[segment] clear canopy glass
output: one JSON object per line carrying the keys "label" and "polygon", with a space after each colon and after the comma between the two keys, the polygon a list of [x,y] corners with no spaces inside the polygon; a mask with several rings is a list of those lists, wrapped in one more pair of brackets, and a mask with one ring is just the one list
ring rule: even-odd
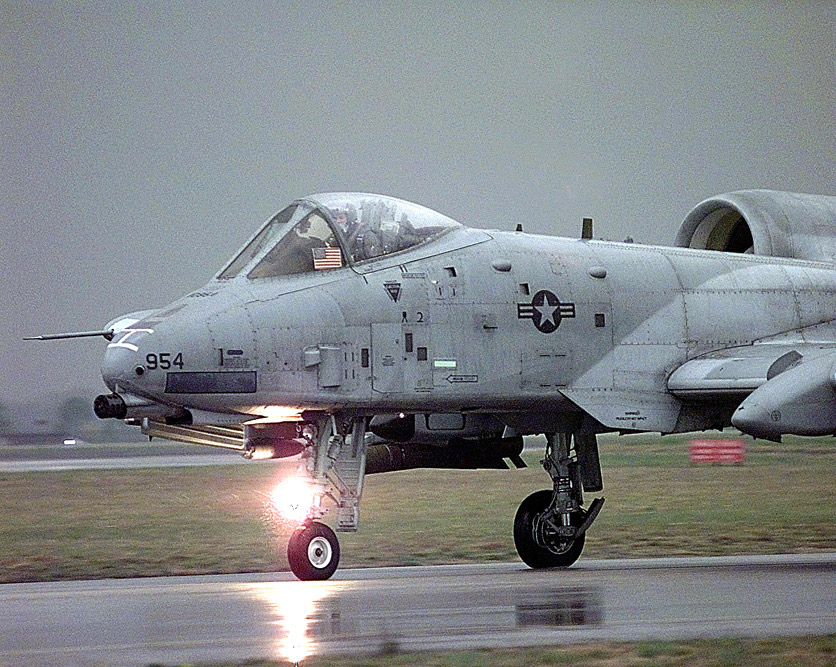
{"label": "clear canopy glass", "polygon": [[448,217],[419,205],[385,196],[355,193],[332,193],[312,196],[294,203],[272,218],[219,275],[220,279],[232,278],[255,263],[246,276],[255,279],[333,269],[403,251],[425,243],[461,225]]}
{"label": "clear canopy glass", "polygon": [[293,226],[292,230],[283,236],[264,256],[247,275],[249,279],[254,279],[296,274],[319,270],[339,268],[343,266],[342,253],[333,230],[328,223],[320,210],[314,209]]}
{"label": "clear canopy glass", "polygon": [[237,275],[277,237],[283,230],[284,225],[291,219],[299,207],[295,204],[284,209],[271,218],[249,243],[239,253],[219,275],[220,279],[228,279]]}
{"label": "clear canopy glass", "polygon": [[424,243],[454,228],[462,227],[459,223],[435,211],[419,205],[385,196],[354,193],[330,193],[311,197],[309,201],[316,202],[322,210],[326,210],[343,240],[345,249],[352,262],[359,262],[404,250]]}

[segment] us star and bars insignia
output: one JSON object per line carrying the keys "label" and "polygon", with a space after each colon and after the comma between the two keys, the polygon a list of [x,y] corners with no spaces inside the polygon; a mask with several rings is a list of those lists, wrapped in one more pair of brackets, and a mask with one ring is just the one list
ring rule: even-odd
{"label": "us star and bars insignia", "polygon": [[313,258],[314,270],[322,270],[342,267],[342,255],[339,247],[312,248]]}
{"label": "us star and bars insignia", "polygon": [[531,319],[538,331],[548,334],[554,332],[559,326],[563,318],[575,318],[575,303],[561,303],[555,294],[547,290],[541,290],[535,293],[530,304],[517,304],[518,319]]}

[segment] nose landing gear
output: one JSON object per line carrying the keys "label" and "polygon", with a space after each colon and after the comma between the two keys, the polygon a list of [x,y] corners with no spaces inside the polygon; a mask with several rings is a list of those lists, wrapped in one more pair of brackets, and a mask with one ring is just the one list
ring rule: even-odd
{"label": "nose landing gear", "polygon": [[318,520],[326,513],[322,501],[326,496],[337,503],[337,531],[356,531],[359,523],[359,507],[365,470],[366,449],[365,440],[366,418],[308,413],[304,416],[311,429],[303,455],[304,469],[302,473],[314,491],[310,507],[302,506],[302,516],[307,511],[307,516],[293,532],[288,542],[287,555],[291,570],[300,580],[325,580],[331,577],[337,569],[340,558],[340,546],[335,532],[328,526]]}
{"label": "nose landing gear", "polygon": [[333,530],[326,525],[315,521],[307,521],[295,529],[289,540],[287,551],[288,561],[294,574],[301,580],[325,580],[331,577],[338,567],[340,555],[340,548],[338,540]]}
{"label": "nose landing gear", "polygon": [[560,516],[551,511],[553,491],[547,489],[533,493],[524,500],[517,511],[514,522],[514,542],[520,558],[532,568],[567,567],[572,564],[580,557],[586,537],[575,533],[585,517],[583,509],[571,513],[569,531],[560,522]]}

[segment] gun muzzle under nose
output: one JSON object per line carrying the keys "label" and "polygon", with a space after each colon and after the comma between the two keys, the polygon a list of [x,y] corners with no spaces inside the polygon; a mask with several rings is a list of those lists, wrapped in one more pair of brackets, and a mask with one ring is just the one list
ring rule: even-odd
{"label": "gun muzzle under nose", "polygon": [[103,419],[113,418],[120,419],[124,419],[127,414],[127,407],[125,401],[120,395],[115,393],[106,395],[100,395],[95,398],[93,405],[94,412],[98,418]]}

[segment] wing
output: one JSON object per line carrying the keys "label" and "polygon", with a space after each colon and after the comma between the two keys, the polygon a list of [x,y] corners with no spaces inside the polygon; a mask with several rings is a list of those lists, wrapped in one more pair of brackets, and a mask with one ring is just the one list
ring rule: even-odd
{"label": "wing", "polygon": [[717,351],[686,362],[671,375],[668,381],[668,390],[679,398],[697,403],[736,399],[743,400],[732,415],[732,425],[753,436],[778,441],[786,434],[809,435],[836,435],[836,343],[791,342],[783,340],[779,343],[763,343]]}
{"label": "wing", "polygon": [[805,360],[809,361],[822,356],[836,353],[836,344],[782,343],[757,344],[716,351],[688,361],[677,368],[668,378],[668,390],[678,398],[699,401],[709,401],[738,396],[745,397],[778,375]]}

